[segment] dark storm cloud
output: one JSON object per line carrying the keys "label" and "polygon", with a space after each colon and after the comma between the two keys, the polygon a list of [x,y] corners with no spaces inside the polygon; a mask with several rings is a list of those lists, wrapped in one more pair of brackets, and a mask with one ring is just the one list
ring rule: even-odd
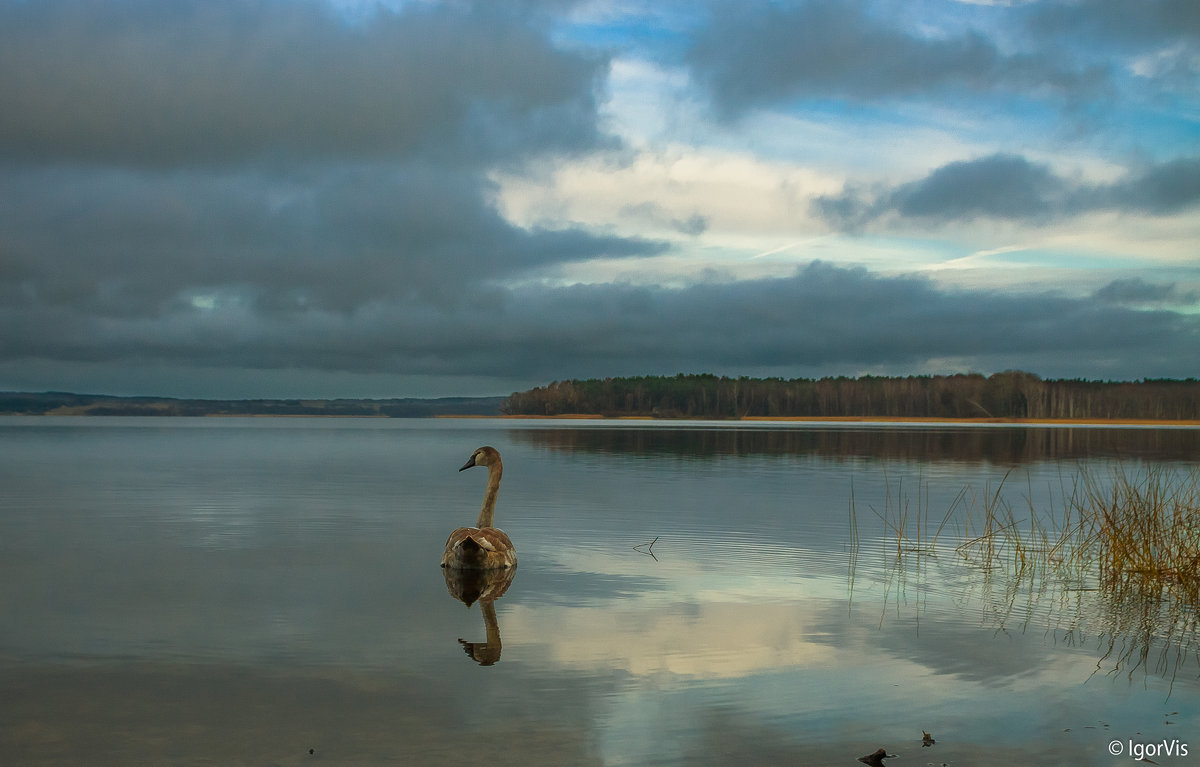
{"label": "dark storm cloud", "polygon": [[[1171,112],[1177,104],[1191,102],[1200,87],[1200,5],[1192,0],[1080,0],[1068,3],[1038,3],[1030,6],[1026,29],[1031,40],[1042,46],[1052,46],[1082,61],[1097,61],[1106,58],[1127,75],[1137,72],[1128,82],[1128,105],[1148,100],[1157,114]],[[1095,120],[1097,110],[1091,110],[1091,121]]]}
{"label": "dark storm cloud", "polygon": [[[488,173],[497,167],[611,145],[597,127],[596,88],[607,62],[555,47],[533,13],[492,4],[411,6],[401,14],[380,10],[347,21],[319,2],[270,0],[161,3],[156,0],[0,2],[0,214],[0,356],[5,360],[149,360],[217,366],[233,359],[252,367],[375,368],[374,354],[394,366],[392,333],[414,341],[399,348],[421,360],[426,339],[443,338],[435,319],[461,331],[458,310],[491,304],[498,293],[487,285],[547,264],[657,253],[660,243],[584,232],[580,229],[525,230],[499,214]],[[438,349],[456,349],[452,335]]]}
{"label": "dark storm cloud", "polygon": [[936,169],[923,179],[888,188],[864,189],[847,188],[842,194],[816,198],[812,210],[838,229],[856,230],[888,215],[931,222],[970,221],[978,217],[1039,223],[1098,210],[1110,210],[1164,216],[1200,204],[1200,158],[1181,158],[1128,174],[1112,184],[1089,185],[1058,176],[1048,167],[1017,155],[999,154],[974,160],[953,162]]}
{"label": "dark storm cloud", "polygon": [[232,301],[268,313],[314,310],[350,313],[373,302],[418,299],[441,305],[459,301],[466,286],[513,275],[537,266],[594,258],[652,254],[663,246],[642,240],[592,235],[578,230],[544,231],[518,229],[503,219],[486,200],[487,185],[476,174],[412,164],[340,166],[284,177],[253,172],[148,174],[117,169],[65,170],[19,170],[0,178],[0,215],[6,220],[0,287],[7,306],[31,311],[53,307],[105,317],[154,318],[194,299]]}
{"label": "dark storm cloud", "polygon": [[1192,305],[1200,303],[1200,293],[1193,291],[1180,291],[1175,283],[1161,284],[1152,283],[1135,277],[1115,280],[1095,291],[1094,297],[1103,301],[1116,304],[1135,305]]}
{"label": "dark storm cloud", "polygon": [[[469,288],[457,305],[437,305],[424,301],[374,302],[348,314],[307,308],[282,317],[250,304],[228,305],[218,310],[173,304],[152,320],[130,317],[100,319],[66,306],[25,312],[20,343],[4,346],[4,362],[27,356],[69,361],[138,359],[230,368],[273,369],[293,367],[418,375],[485,375],[541,383],[555,378],[706,370],[797,375],[822,368],[911,367],[936,359],[958,358],[986,371],[1016,357],[1029,366],[1070,358],[1071,370],[1119,375],[1180,375],[1181,360],[1200,359],[1200,317],[1168,311],[1137,311],[1114,303],[1110,296],[1076,299],[1053,295],[944,290],[918,277],[888,277],[814,262],[791,277],[670,288],[607,284],[559,287]],[[11,324],[15,313],[6,307],[0,317]]]}
{"label": "dark storm cloud", "polygon": [[437,155],[442,162],[479,162],[535,150],[590,147],[596,143],[594,90],[606,62],[556,50],[540,31],[495,11],[459,12],[449,5],[410,8],[400,15],[380,10],[356,25],[338,18],[325,5],[304,0],[189,0],[183,2],[52,0],[34,3],[6,0],[0,6],[0,157],[25,161],[64,160],[158,166],[311,156]]}
{"label": "dark storm cloud", "polygon": [[1029,25],[1036,32],[1059,39],[1082,36],[1088,39],[1102,38],[1160,45],[1182,40],[1200,41],[1200,6],[1192,0],[1077,0],[1076,2],[1040,4],[1034,7]]}
{"label": "dark storm cloud", "polygon": [[1177,212],[1200,203],[1200,157],[1176,159],[1139,172],[1131,173],[1124,179],[1109,186],[1080,191],[1078,205],[1082,207],[1111,208],[1138,211],[1154,215],[1164,215]]}
{"label": "dark storm cloud", "polygon": [[1036,55],[1005,52],[981,33],[966,31],[943,36],[922,35],[904,28],[899,21],[875,15],[862,0],[813,0],[796,4],[752,3],[721,3],[714,11],[712,21],[688,54],[688,62],[721,113],[734,117],[748,109],[785,103],[799,99],[843,99],[860,102],[883,98],[942,94],[948,92],[989,92],[1028,93],[1046,91],[1062,96],[1077,96],[1104,83],[1103,70],[1077,68],[1057,60],[1052,48],[1044,48]]}
{"label": "dark storm cloud", "polygon": [[568,360],[586,348],[588,356],[576,364],[594,363],[594,375],[615,369],[646,370],[648,363],[658,371],[725,369],[795,369],[799,367],[890,365],[909,367],[935,358],[960,357],[983,361],[1001,355],[1022,355],[1029,359],[1057,353],[1095,359],[1112,355],[1148,360],[1161,354],[1165,359],[1185,348],[1200,353],[1200,319],[1170,312],[1136,312],[1089,299],[1074,299],[1048,294],[1008,294],[940,289],[927,279],[915,277],[883,277],[867,271],[815,263],[786,278],[699,284],[678,290],[623,286],[576,286],[521,303],[523,307],[539,307],[538,313],[558,317],[554,327],[539,329],[530,317],[506,316],[521,323],[521,334],[538,337],[541,351],[557,360]]}
{"label": "dark storm cloud", "polygon": [[922,181],[902,187],[891,195],[890,206],[903,216],[960,219],[981,215],[1012,219],[1035,218],[1064,195],[1064,184],[1044,166],[1035,165],[1020,157],[1009,155],[996,155],[971,162],[955,162],[937,169]]}

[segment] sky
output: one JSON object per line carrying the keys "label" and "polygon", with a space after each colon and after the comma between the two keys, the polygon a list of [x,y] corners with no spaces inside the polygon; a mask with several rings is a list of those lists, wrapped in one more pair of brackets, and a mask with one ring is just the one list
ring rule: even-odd
{"label": "sky", "polygon": [[1200,377],[1200,5],[1193,0],[657,0],[177,0],[0,0],[0,390],[214,397],[418,397],[496,395],[570,378],[705,372],[731,376],[919,375],[1026,370],[1048,378],[1126,379]]}

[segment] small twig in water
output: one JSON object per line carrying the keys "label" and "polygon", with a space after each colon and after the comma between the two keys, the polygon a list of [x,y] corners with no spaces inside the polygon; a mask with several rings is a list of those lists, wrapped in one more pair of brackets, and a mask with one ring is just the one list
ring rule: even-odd
{"label": "small twig in water", "polygon": [[640,553],[646,554],[652,557],[656,561],[658,561],[653,552],[653,546],[659,538],[657,535],[653,540],[648,543],[640,544],[633,547],[632,548]]}

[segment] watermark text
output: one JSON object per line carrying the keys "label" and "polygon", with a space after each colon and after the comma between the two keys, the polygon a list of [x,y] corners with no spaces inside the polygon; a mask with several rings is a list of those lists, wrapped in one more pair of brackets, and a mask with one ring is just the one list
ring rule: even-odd
{"label": "watermark text", "polygon": [[1158,757],[1185,757],[1189,755],[1189,748],[1188,744],[1177,739],[1168,740],[1164,739],[1156,742],[1139,742],[1132,740],[1114,740],[1109,743],[1108,748],[1109,753],[1114,756],[1126,755],[1135,760],[1140,760]]}

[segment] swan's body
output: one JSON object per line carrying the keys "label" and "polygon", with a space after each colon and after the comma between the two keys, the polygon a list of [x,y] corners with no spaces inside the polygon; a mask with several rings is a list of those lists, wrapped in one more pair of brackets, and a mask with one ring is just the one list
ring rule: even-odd
{"label": "swan's body", "polygon": [[493,527],[467,527],[454,530],[448,538],[442,560],[442,566],[451,568],[489,570],[514,567],[517,562],[515,548],[507,534],[503,531]]}
{"label": "swan's body", "polygon": [[503,467],[499,452],[494,448],[486,446],[476,450],[460,471],[476,466],[487,466],[488,478],[484,499],[476,527],[467,527],[454,530],[448,538],[441,562],[443,567],[478,570],[488,570],[515,567],[517,563],[516,550],[507,534],[493,526],[495,504],[502,475]]}

